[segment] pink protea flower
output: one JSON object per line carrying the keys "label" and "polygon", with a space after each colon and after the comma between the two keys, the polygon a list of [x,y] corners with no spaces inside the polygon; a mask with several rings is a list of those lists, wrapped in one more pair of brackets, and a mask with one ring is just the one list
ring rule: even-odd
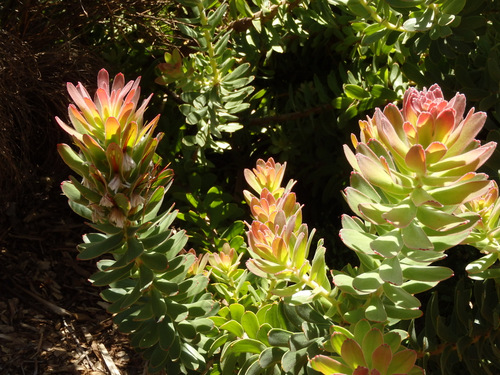
{"label": "pink protea flower", "polygon": [[[143,125],[143,116],[152,95],[145,99],[139,108],[137,109],[138,102],[140,97],[140,77],[134,81],[129,81],[126,85],[123,73],[116,74],[110,92],[109,75],[105,69],[101,69],[98,75],[97,82],[97,89],[93,100],[85,88],[80,82],[76,86],[68,82],[67,87],[68,91],[76,106],[71,103],[68,109],[69,117],[74,128],[74,130],[57,117],[56,120],[61,127],[70,134],[81,140],[83,134],[88,134],[103,137],[106,123],[110,118],[118,120],[112,124],[115,127],[124,127],[127,123],[135,122],[139,128]],[[159,117],[152,121],[156,123]]]}
{"label": "pink protea flower", "polygon": [[277,197],[281,195],[285,189],[280,186],[282,181],[286,167],[286,162],[282,164],[275,162],[273,158],[269,158],[266,163],[262,158],[257,161],[256,166],[253,170],[245,169],[244,174],[247,182],[259,195],[265,187],[270,192]]}
{"label": "pink protea flower", "polygon": [[117,227],[121,227],[137,220],[137,215],[147,204],[156,189],[172,176],[171,171],[159,167],[159,159],[155,154],[156,148],[162,137],[162,132],[153,138],[153,133],[158,123],[159,115],[145,125],[143,117],[151,95],[139,105],[140,94],[139,79],[126,83],[123,74],[118,73],[110,85],[108,72],[103,69],[97,75],[97,89],[93,98],[82,84],[67,83],[68,92],[75,103],[69,105],[68,111],[71,127],[56,116],[56,121],[72,138],[79,151],[78,155],[70,146],[64,144],[58,145],[58,151],[65,162],[83,178],[81,183],[73,181],[67,185],[73,184],[88,201],[87,207],[91,209],[93,221],[104,222],[108,221]]}
{"label": "pink protea flower", "polygon": [[[373,117],[360,122],[361,132],[361,142],[366,143],[373,139],[379,141],[390,151],[399,170],[407,173],[425,177],[431,173],[442,178],[434,181],[441,185],[451,181],[455,181],[466,173],[475,171],[491,156],[497,143],[492,142],[482,145],[475,138],[483,126],[486,119],[486,114],[471,109],[464,118],[466,100],[464,95],[458,93],[450,101],[446,101],[438,85],[433,85],[429,90],[425,89],[420,91],[414,88],[408,89],[404,96],[403,109],[399,110],[394,104],[387,105],[383,111],[377,108]],[[358,147],[358,141],[353,137],[354,146]]]}
{"label": "pink protea flower", "polygon": [[330,351],[335,352],[336,356],[317,355],[310,362],[312,368],[326,375],[334,374],[355,375],[397,375],[401,374],[416,375],[424,375],[423,369],[415,365],[417,354],[414,350],[410,350],[401,346],[401,337],[395,332],[388,332],[384,334],[379,328],[373,327],[365,320],[361,320],[354,326],[358,329],[352,334],[344,329],[338,330],[333,326],[334,331],[327,346]]}
{"label": "pink protea flower", "polygon": [[209,264],[212,268],[212,272],[216,273],[220,277],[224,276],[229,278],[233,276],[237,273],[239,264],[242,257],[243,253],[239,254],[227,243],[225,243],[222,248],[220,252],[216,253],[209,254],[208,259]]}

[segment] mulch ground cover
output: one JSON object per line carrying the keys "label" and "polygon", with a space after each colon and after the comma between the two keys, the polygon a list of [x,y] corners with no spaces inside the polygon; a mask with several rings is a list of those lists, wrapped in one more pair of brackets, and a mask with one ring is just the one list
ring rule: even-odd
{"label": "mulch ground cover", "polygon": [[65,198],[55,191],[50,194],[41,194],[24,202],[9,203],[0,214],[0,375],[75,374],[95,375],[99,374],[124,375],[146,374],[144,362],[129,346],[127,337],[119,333],[113,324],[111,315],[105,311],[106,304],[100,297],[98,288],[91,286],[88,278],[96,270],[94,262],[76,261],[76,246],[81,240],[81,235],[91,230],[67,206]]}

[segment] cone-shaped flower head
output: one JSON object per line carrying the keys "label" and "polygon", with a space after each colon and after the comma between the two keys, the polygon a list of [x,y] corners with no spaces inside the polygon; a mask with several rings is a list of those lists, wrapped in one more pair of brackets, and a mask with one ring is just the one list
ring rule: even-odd
{"label": "cone-shaped flower head", "polygon": [[[443,186],[450,182],[456,181],[467,173],[476,171],[488,158],[494,150],[496,144],[491,142],[481,146],[479,141],[474,138],[483,126],[487,115],[483,112],[476,112],[472,109],[463,117],[466,104],[465,95],[457,93],[450,101],[446,101],[438,85],[433,85],[429,90],[425,89],[420,91],[414,88],[408,89],[404,96],[403,107],[401,111],[393,104],[387,105],[383,111],[376,109],[375,115],[365,121],[360,121],[361,133],[361,142],[368,143],[370,139],[374,139],[381,143],[391,154],[400,172],[408,176],[418,176],[417,182],[423,183],[430,186]],[[353,137],[354,146],[358,147],[358,141]]]}
{"label": "cone-shaped flower head", "polygon": [[[159,169],[159,159],[155,152],[162,133],[153,139],[153,132],[158,122],[159,115],[150,123],[144,124],[143,115],[151,96],[138,107],[140,94],[139,79],[126,83],[123,74],[117,74],[110,86],[108,71],[102,69],[98,75],[96,92],[93,99],[82,84],[67,83],[68,91],[75,104],[69,104],[69,117],[72,127],[56,117],[56,121],[71,137],[80,150],[78,155],[68,145],[62,144],[58,146],[58,151],[65,162],[84,179],[80,183],[74,180],[63,185],[63,191],[73,200],[78,200],[77,204],[84,205],[92,211],[92,221],[97,222],[108,222],[119,227],[126,225],[130,220],[135,221],[134,215],[141,209],[146,207],[149,199],[153,196],[154,189],[166,183],[172,176],[171,170]],[[71,193],[76,188],[79,196]]]}
{"label": "cone-shaped flower head", "polygon": [[251,224],[247,233],[248,239],[249,251],[252,257],[247,263],[247,267],[255,274],[264,277],[268,274],[276,275],[290,269],[299,269],[307,265],[307,258],[310,242],[307,226],[302,223],[301,205],[296,202],[295,194],[290,190],[294,183],[290,181],[285,188],[281,187],[286,164],[280,165],[271,158],[266,162],[259,160],[255,169],[251,170],[245,170],[245,176],[248,183],[259,195],[258,197],[248,191],[243,192],[250,207],[254,220]]}
{"label": "cone-shaped flower head", "polygon": [[338,354],[333,356],[318,355],[311,360],[312,368],[326,375],[338,374],[353,375],[369,375],[424,374],[423,369],[415,365],[417,355],[415,351],[407,349],[401,346],[401,338],[397,332],[390,332],[383,334],[379,328],[373,327],[365,320],[361,320],[353,328],[354,334],[344,328],[334,326],[334,331],[325,348]]}
{"label": "cone-shaped flower head", "polygon": [[211,267],[212,272],[220,278],[230,278],[236,274],[240,261],[244,253],[238,254],[233,247],[232,249],[229,244],[225,243],[222,247],[221,251],[217,253],[213,253],[208,255],[208,261]]}
{"label": "cone-shaped flower head", "polygon": [[244,174],[247,182],[259,195],[264,188],[265,188],[277,198],[283,193],[284,189],[281,185],[286,167],[286,161],[284,164],[276,163],[273,158],[269,158],[267,162],[261,159],[257,160],[256,166],[253,170],[245,169]]}
{"label": "cone-shaped flower head", "polygon": [[402,111],[392,104],[387,105],[384,110],[376,109],[374,117],[360,122],[361,132],[360,141],[352,135],[355,153],[345,146],[347,159],[353,167],[352,186],[345,190],[345,197],[355,213],[376,224],[390,224],[398,228],[414,228],[415,217],[425,226],[438,231],[448,230],[461,225],[465,230],[468,224],[473,225],[474,218],[469,217],[462,219],[452,216],[455,208],[480,196],[488,191],[491,183],[487,175],[475,172],[489,157],[497,145],[493,142],[482,145],[475,137],[484,125],[486,114],[471,109],[465,117],[465,96],[457,93],[450,101],[445,100],[439,86],[433,85],[429,90],[425,89],[421,91],[411,88],[405,92]]}

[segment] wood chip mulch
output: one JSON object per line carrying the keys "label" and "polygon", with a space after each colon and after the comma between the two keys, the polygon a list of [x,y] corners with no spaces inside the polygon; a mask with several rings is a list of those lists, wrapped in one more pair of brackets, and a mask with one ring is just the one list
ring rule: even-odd
{"label": "wood chip mulch", "polygon": [[76,261],[76,246],[81,240],[81,235],[90,231],[80,218],[71,212],[64,198],[58,195],[50,199],[44,195],[23,205],[11,202],[0,214],[0,375],[74,374],[95,375],[109,374],[114,375],[138,375],[147,373],[143,360],[130,348],[127,336],[118,332],[105,308],[106,304],[100,297],[98,288],[91,286],[88,278],[95,270],[95,262]]}

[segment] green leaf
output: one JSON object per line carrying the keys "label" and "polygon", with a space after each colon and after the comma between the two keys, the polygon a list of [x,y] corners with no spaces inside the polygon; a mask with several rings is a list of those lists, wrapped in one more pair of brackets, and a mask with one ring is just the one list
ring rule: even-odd
{"label": "green leaf", "polygon": [[155,280],[155,275],[153,271],[149,268],[142,264],[139,267],[139,275],[140,291],[142,292],[149,288],[153,282],[154,278]]}
{"label": "green leaf", "polygon": [[385,258],[392,258],[398,255],[403,246],[403,242],[401,234],[399,229],[395,229],[380,236],[371,242],[370,245],[374,252],[381,255]]}
{"label": "green leaf", "polygon": [[352,250],[370,255],[376,255],[371,248],[371,244],[378,236],[368,233],[361,232],[351,229],[341,229],[340,233],[340,237],[344,244]]}
{"label": "green leaf", "polygon": [[395,305],[400,306],[407,309],[412,309],[419,308],[421,304],[420,303],[419,299],[413,296],[402,288],[392,285],[386,282],[383,286],[384,293]]}
{"label": "green leaf", "polygon": [[184,230],[181,230],[176,233],[166,241],[162,243],[153,250],[159,253],[164,253],[169,260],[176,256],[184,247],[188,240],[188,238]]}
{"label": "green leaf", "polygon": [[291,373],[295,374],[299,373],[308,362],[307,351],[308,348],[304,348],[296,351],[289,351],[284,354],[281,361],[282,369],[287,373]]}
{"label": "green leaf", "polygon": [[236,321],[239,322],[241,321],[242,317],[245,312],[245,307],[242,305],[238,303],[231,303],[233,304],[229,305],[229,309],[231,314],[231,318]]}
{"label": "green leaf", "polygon": [[425,0],[383,0],[393,8],[413,8],[425,3]]}
{"label": "green leaf", "polygon": [[361,342],[362,344],[362,350],[365,358],[368,362],[368,365],[372,368],[377,368],[379,371],[381,368],[372,363],[372,356],[379,347],[384,344],[384,338],[381,331],[377,328],[371,328],[364,336]]}
{"label": "green leaf", "polygon": [[140,257],[141,262],[146,266],[151,269],[158,272],[166,271],[168,267],[168,261],[165,255],[160,253],[150,252],[146,253],[143,253]]}
{"label": "green leaf", "polygon": [[134,237],[129,237],[127,241],[126,252],[124,256],[126,260],[126,263],[129,263],[133,261],[138,257],[144,252],[144,246],[141,244],[143,243],[136,238],[138,237],[132,236]]}
{"label": "green leaf", "polygon": [[432,8],[428,8],[425,12],[415,17],[407,19],[403,24],[403,28],[409,32],[420,31],[426,31],[430,29],[433,25],[434,17],[434,11]]}
{"label": "green leaf", "polygon": [[196,336],[196,331],[194,327],[191,324],[190,320],[182,320],[178,323],[177,328],[177,330],[180,335],[185,338],[189,340],[193,340]]}
{"label": "green leaf", "polygon": [[356,368],[359,366],[367,367],[367,365],[361,348],[359,344],[355,340],[351,339],[346,339],[342,345],[341,354],[343,360],[351,366],[349,367]]}
{"label": "green leaf", "polygon": [[362,38],[361,45],[365,46],[369,46],[379,41],[391,32],[390,31],[389,29],[383,29],[370,34],[367,34]]}
{"label": "green leaf", "polygon": [[79,182],[73,176],[69,176],[71,183],[66,182],[68,181],[63,182],[62,187],[64,194],[69,198],[76,201],[78,199],[73,199],[69,197],[65,190],[65,185],[72,185],[80,192],[83,197],[91,202],[95,203],[99,203],[101,199],[101,195],[93,190],[89,189]]}
{"label": "green leaf", "polygon": [[257,316],[253,312],[249,311],[247,311],[242,315],[241,320],[241,324],[248,337],[252,339],[257,339],[257,335],[259,328],[259,324]]}
{"label": "green leaf", "polygon": [[409,293],[413,295],[413,294],[417,294],[423,292],[432,288],[437,285],[438,282],[425,282],[421,281],[409,280],[402,285],[402,288]]}
{"label": "green leaf", "polygon": [[164,186],[159,186],[153,193],[148,201],[147,205],[145,207],[143,221],[146,222],[151,220],[155,218],[160,208],[163,201],[164,195],[165,197],[166,190]]}
{"label": "green leaf", "polygon": [[316,281],[318,285],[322,286],[322,287],[328,291],[332,288],[327,278],[327,269],[325,261],[325,253],[326,249],[318,243],[318,247],[316,250],[312,263],[310,274],[310,278]]}
{"label": "green leaf", "polygon": [[233,334],[238,337],[243,337],[244,330],[241,324],[234,320],[230,320],[220,326],[220,329],[225,330]]}
{"label": "green leaf", "polygon": [[446,267],[436,266],[403,266],[403,275],[406,279],[420,281],[428,281],[432,282],[437,281],[441,281],[453,276],[453,270]]}
{"label": "green leaf", "polygon": [[198,370],[201,366],[205,364],[205,360],[203,356],[192,346],[188,343],[184,342],[181,347],[180,359],[183,365],[187,368],[193,370]]}
{"label": "green leaf", "polygon": [[218,6],[215,11],[211,13],[207,20],[208,25],[212,27],[212,28],[216,28],[220,24],[221,20],[224,15],[226,11],[228,6],[227,3],[223,3],[223,4]]}
{"label": "green leaf", "polygon": [[419,225],[413,222],[407,226],[401,229],[402,236],[404,244],[410,249],[423,250],[433,250],[434,246],[424,231]]}
{"label": "green leaf", "polygon": [[470,263],[466,266],[466,269],[469,274],[474,274],[479,273],[484,271],[494,264],[498,259],[498,254],[496,253],[492,253],[487,255],[486,255]]}
{"label": "green leaf", "polygon": [[120,310],[123,310],[129,307],[139,300],[138,299],[142,296],[142,294],[140,288],[140,284],[136,283],[134,288],[129,292],[121,302],[120,305]]}
{"label": "green leaf", "polygon": [[241,78],[250,68],[250,64],[248,63],[244,63],[235,68],[231,73],[222,78],[221,82],[225,83],[229,83],[236,80]]}
{"label": "green leaf", "polygon": [[168,239],[171,235],[171,230],[166,230],[168,231],[161,232],[158,234],[146,236],[141,236],[140,240],[141,240],[142,244],[145,249],[153,249],[158,247]]}
{"label": "green leaf", "polygon": [[380,278],[386,282],[396,285],[401,285],[403,282],[403,278],[401,266],[398,257],[392,257],[394,258],[385,259],[380,266],[379,271]]}
{"label": "green leaf", "polygon": [[366,98],[370,96],[369,92],[368,92],[361,87],[357,85],[351,84],[345,84],[344,87],[344,91],[347,97],[351,98],[352,99],[356,99],[360,100]]}
{"label": "green leaf", "polygon": [[127,264],[127,266],[109,271],[102,271],[98,272],[91,276],[90,280],[94,286],[103,286],[108,285],[130,275],[131,270],[134,268],[134,263]]}
{"label": "green leaf", "polygon": [[172,301],[166,297],[165,301],[167,308],[167,315],[171,318],[173,322],[179,322],[185,320],[188,316],[189,315],[187,306],[174,302],[176,301]]}
{"label": "green leaf", "polygon": [[442,13],[457,15],[464,7],[466,4],[466,0],[448,0],[443,3],[441,10]]}
{"label": "green leaf", "polygon": [[167,351],[162,350],[158,345],[153,351],[149,360],[149,366],[155,368],[159,367],[163,365],[169,360],[169,356]]}
{"label": "green leaf", "polygon": [[268,338],[269,344],[273,346],[277,346],[288,347],[288,343],[292,334],[293,333],[286,330],[278,328],[272,328],[268,333]]}
{"label": "green leaf", "polygon": [[413,81],[419,85],[425,86],[427,81],[423,74],[421,73],[421,69],[415,64],[407,61],[406,63],[401,66],[401,70],[406,77],[410,80]]}
{"label": "green leaf", "polygon": [[397,205],[393,208],[387,212],[383,213],[382,216],[386,221],[398,228],[403,228],[408,226],[414,219],[416,215],[417,210],[415,206],[411,203],[402,203]]}
{"label": "green leaf", "polygon": [[103,240],[99,241],[79,244],[78,248],[80,252],[77,257],[78,259],[83,260],[89,260],[100,256],[107,253],[110,253],[119,248],[123,245],[124,235],[122,231],[114,235],[108,236]]}
{"label": "green leaf", "polygon": [[419,206],[417,213],[417,217],[421,223],[430,228],[437,231],[446,231],[455,228],[455,227],[467,224],[469,222],[467,219],[441,211],[435,208],[427,206]]}
{"label": "green leaf", "polygon": [[269,368],[272,366],[281,362],[282,357],[286,352],[286,350],[278,347],[269,347],[271,348],[266,348],[259,356],[259,360],[258,360],[261,367],[265,369]]}
{"label": "green leaf", "polygon": [[192,28],[181,22],[180,21],[177,25],[179,29],[182,33],[195,40],[197,40],[202,37],[200,36],[196,30]]}
{"label": "green leaf", "polygon": [[71,147],[65,144],[59,144],[57,147],[58,152],[65,163],[74,171],[83,177],[88,177],[89,171],[89,167]]}
{"label": "green leaf", "polygon": [[322,355],[316,355],[311,361],[311,367],[315,370],[320,372],[325,375],[340,374],[348,374],[353,371],[351,369],[335,359]]}
{"label": "green leaf", "polygon": [[272,326],[268,323],[264,323],[259,327],[259,331],[257,333],[257,338],[256,340],[265,344],[268,346],[269,346],[267,334],[272,328]]}
{"label": "green leaf", "polygon": [[158,290],[154,289],[152,289],[149,294],[150,294],[152,308],[154,313],[157,318],[160,318],[164,316],[166,311],[166,305],[161,294]]}
{"label": "green leaf", "polygon": [[168,296],[168,295],[175,294],[178,292],[178,283],[172,282],[166,281],[168,280],[159,279],[155,279],[154,282],[154,286],[163,293]]}
{"label": "green leaf", "polygon": [[385,310],[384,305],[380,297],[376,296],[372,296],[368,302],[365,311],[365,316],[367,320],[378,322],[385,322],[387,319],[387,314]]}
{"label": "green leaf", "polygon": [[260,354],[267,347],[263,343],[257,340],[251,339],[242,339],[234,342],[230,344],[226,354],[227,355],[229,351],[232,353],[251,353]]}
{"label": "green leaf", "polygon": [[222,335],[217,337],[213,342],[207,354],[207,358],[211,358],[214,354],[220,347],[226,343],[229,337],[229,334],[224,334]]}
{"label": "green leaf", "polygon": [[378,289],[384,282],[377,271],[370,272],[365,272],[355,277],[352,283],[353,287],[356,289],[366,293],[372,293],[377,291]]}
{"label": "green leaf", "polygon": [[369,10],[358,1],[356,0],[348,0],[347,2],[347,6],[350,11],[356,16],[363,17],[361,18],[366,18],[370,17],[370,13]]}
{"label": "green leaf", "polygon": [[[75,202],[82,205],[87,206],[89,203],[88,199],[84,197],[80,190],[75,186],[75,184],[69,181],[64,181],[61,185],[61,186],[63,193],[70,201]],[[99,195],[99,199],[100,201],[100,197]]]}
{"label": "green leaf", "polygon": [[464,203],[474,199],[484,194],[489,190],[491,185],[489,180],[482,181],[474,181],[464,182],[430,190],[429,192],[435,200],[444,205],[456,205]]}

